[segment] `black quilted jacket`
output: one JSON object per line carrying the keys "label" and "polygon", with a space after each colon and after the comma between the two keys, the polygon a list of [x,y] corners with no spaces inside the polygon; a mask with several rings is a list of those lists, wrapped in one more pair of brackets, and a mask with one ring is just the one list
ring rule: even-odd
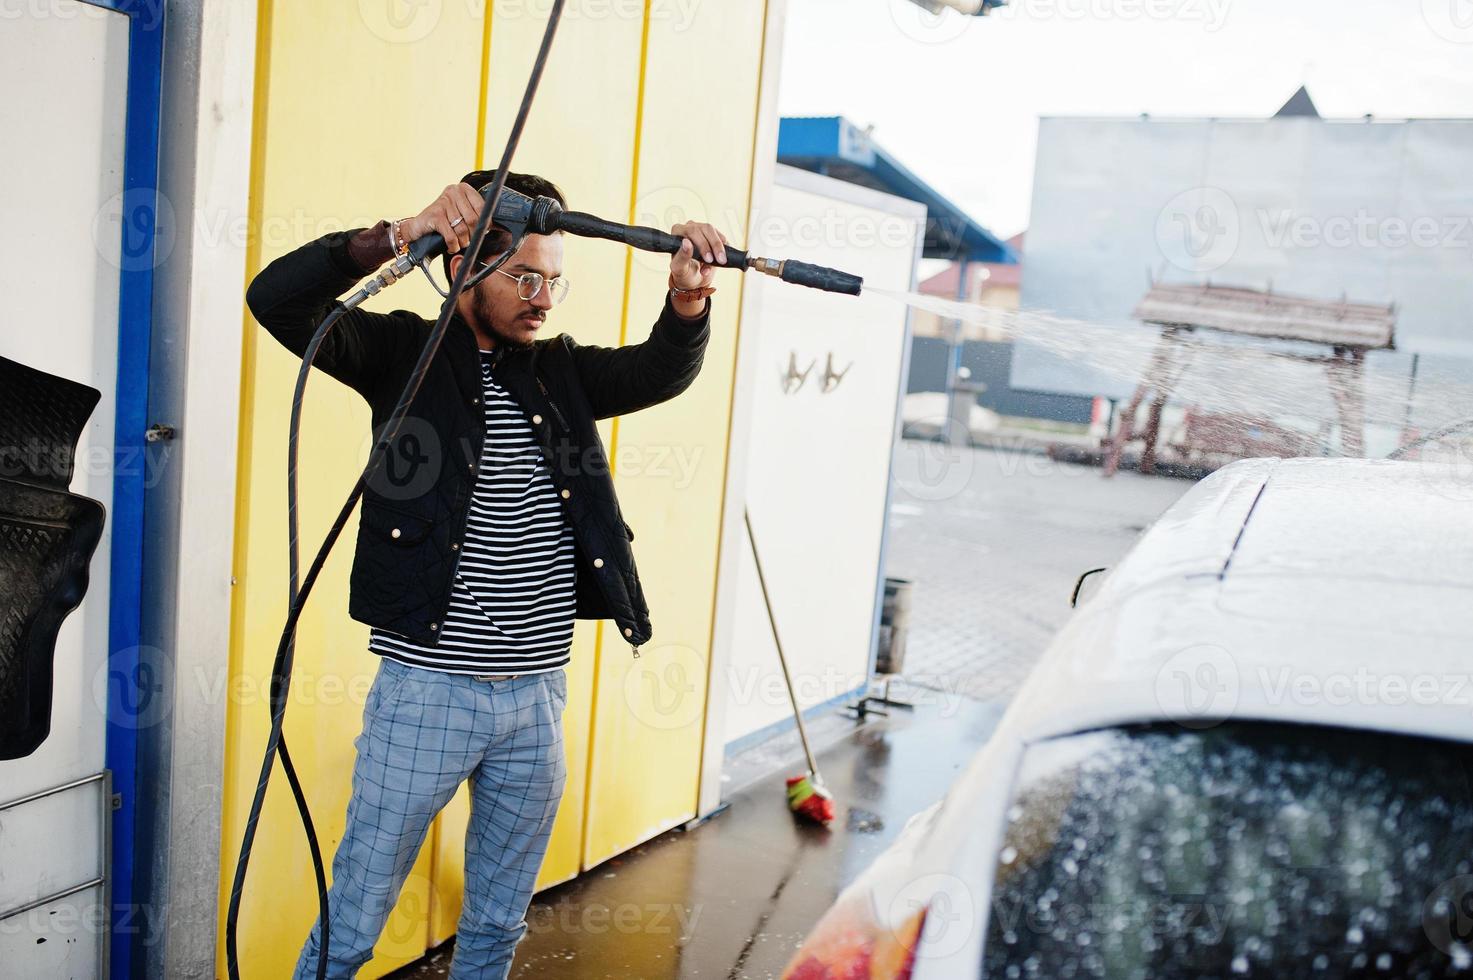
{"label": "black quilted jacket", "polygon": [[[496,379],[524,409],[545,455],[575,537],[578,618],[614,620],[626,640],[636,647],[650,640],[652,628],[632,552],[633,531],[624,523],[595,420],[632,412],[666,401],[686,389],[698,375],[709,334],[709,316],[690,322],[676,315],[668,303],[645,343],[613,349],[578,344],[565,335],[536,342],[530,349],[502,350],[494,367]],[[434,646],[448,606],[482,445],[483,423],[480,357],[474,332],[456,315],[382,470],[365,493],[351,581],[350,614],[358,621]],[[334,301],[365,275],[347,251],[349,231],[320,238],[272,262],[251,283],[246,300],[255,317],[279,342],[299,356]],[[370,404],[375,432],[387,421],[434,324],[411,312],[373,313],[358,309],[337,321],[313,365],[356,390]]]}

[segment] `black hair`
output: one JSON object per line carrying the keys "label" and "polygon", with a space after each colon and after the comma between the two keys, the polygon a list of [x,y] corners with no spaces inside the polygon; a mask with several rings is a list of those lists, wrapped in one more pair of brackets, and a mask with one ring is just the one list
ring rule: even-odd
{"label": "black hair", "polygon": [[[554,183],[538,175],[509,172],[504,187],[533,198],[543,196],[553,198],[563,209],[568,205],[562,192]],[[483,257],[496,255],[510,247],[510,235],[493,224],[481,253]],[[496,170],[479,170],[466,174],[461,180],[478,191],[490,185],[498,174]],[[443,267],[447,283],[451,282],[450,253],[445,253],[442,257]]]}

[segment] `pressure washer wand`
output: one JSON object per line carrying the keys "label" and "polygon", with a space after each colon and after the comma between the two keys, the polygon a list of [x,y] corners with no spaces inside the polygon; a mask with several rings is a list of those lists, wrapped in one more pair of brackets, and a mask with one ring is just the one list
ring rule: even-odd
{"label": "pressure washer wand", "polygon": [[[582,212],[564,210],[556,200],[546,196],[531,197],[505,187],[494,205],[493,221],[511,235],[513,242],[519,242],[525,234],[553,234],[559,232],[614,241],[645,251],[673,254],[680,250],[684,239],[649,227],[625,225]],[[796,285],[845,294],[860,295],[864,283],[861,277],[819,265],[799,261],[756,257],[729,245],[725,247],[726,261],[712,264],[728,268],[751,269]],[[351,309],[373,295],[445,251],[446,241],[436,232],[417,238],[406,251],[343,303]],[[483,268],[471,276],[465,285],[470,288],[491,272],[490,268]]]}
{"label": "pressure washer wand", "polygon": [[[599,238],[620,242],[645,251],[672,254],[680,250],[684,239],[652,228],[620,224],[585,213],[550,208],[541,228],[530,229],[546,233],[561,231],[583,237]],[[861,277],[826,267],[794,260],[781,260],[757,257],[729,245],[725,247],[726,263],[714,263],[732,268],[751,269],[793,284],[844,294],[859,295],[864,284]]]}

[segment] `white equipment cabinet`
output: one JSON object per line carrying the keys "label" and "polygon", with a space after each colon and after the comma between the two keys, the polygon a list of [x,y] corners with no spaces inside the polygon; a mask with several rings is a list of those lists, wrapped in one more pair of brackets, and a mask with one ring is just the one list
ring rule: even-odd
{"label": "white equipment cabinet", "polygon": [[[891,469],[909,349],[909,311],[899,301],[867,291],[876,288],[903,291],[913,289],[926,217],[924,205],[780,164],[777,168],[768,213],[754,215],[752,254],[790,257],[852,272],[865,278],[867,294],[854,298],[803,289],[772,279],[760,279],[757,314],[743,319],[760,332],[755,342],[755,386],[745,484],[732,489],[746,496],[781,635],[803,709],[856,697],[867,683],[873,661],[881,597]],[[731,654],[723,676],[712,679],[725,694],[725,740],[730,752],[791,724],[791,712],[758,583],[750,543],[742,541]]]}

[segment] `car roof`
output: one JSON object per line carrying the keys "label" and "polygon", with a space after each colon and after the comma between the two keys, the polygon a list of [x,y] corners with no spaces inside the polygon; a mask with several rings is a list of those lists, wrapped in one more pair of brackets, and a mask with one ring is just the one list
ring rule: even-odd
{"label": "car roof", "polygon": [[1014,702],[1011,721],[1025,741],[1111,725],[1176,719],[1205,727],[1220,718],[1297,722],[1473,740],[1473,471],[1439,464],[1360,460],[1243,460],[1203,480],[1163,515],[1059,634]]}

